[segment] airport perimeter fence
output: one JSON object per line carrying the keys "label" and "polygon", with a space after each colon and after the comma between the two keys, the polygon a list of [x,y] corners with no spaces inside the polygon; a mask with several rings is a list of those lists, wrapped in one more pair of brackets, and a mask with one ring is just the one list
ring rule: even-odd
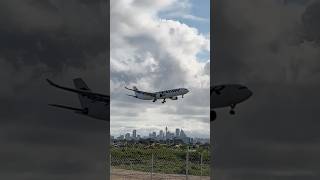
{"label": "airport perimeter fence", "polygon": [[110,161],[111,167],[111,179],[117,180],[118,179],[149,179],[153,180],[158,179],[165,179],[169,180],[173,179],[202,180],[210,180],[210,153],[208,149],[192,148],[188,146],[182,147],[174,147],[162,146],[144,147],[132,145],[131,146],[119,147],[111,147]]}

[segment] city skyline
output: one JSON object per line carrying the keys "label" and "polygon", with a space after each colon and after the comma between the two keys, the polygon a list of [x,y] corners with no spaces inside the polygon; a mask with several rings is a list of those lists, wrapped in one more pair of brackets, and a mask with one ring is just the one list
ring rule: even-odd
{"label": "city skyline", "polygon": [[[161,129],[152,130],[148,132],[140,133],[140,131],[136,129],[125,130],[118,133],[112,133],[109,135],[115,138],[119,137],[122,135],[125,137],[126,134],[130,134],[130,137],[133,137],[134,131],[136,134],[135,138],[136,137],[140,136],[142,138],[150,138],[150,137],[154,132],[156,135],[157,136],[163,134],[165,137],[166,133],[166,129],[167,127],[167,133],[170,133],[170,135],[176,137],[182,134],[186,136],[191,138],[195,138],[210,139],[210,136],[201,136],[193,135],[181,128],[168,128],[168,126],[165,127],[166,128]],[[179,131],[179,133],[176,132]]]}

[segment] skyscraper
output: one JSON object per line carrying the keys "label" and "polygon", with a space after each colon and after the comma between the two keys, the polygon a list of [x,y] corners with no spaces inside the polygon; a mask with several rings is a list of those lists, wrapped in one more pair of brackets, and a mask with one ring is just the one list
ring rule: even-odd
{"label": "skyscraper", "polygon": [[156,137],[156,132],[153,132],[152,134],[152,138],[155,139]]}
{"label": "skyscraper", "polygon": [[165,133],[165,139],[167,139],[168,134],[168,130],[167,125],[165,131],[166,135]]}
{"label": "skyscraper", "polygon": [[137,138],[136,134],[136,130],[133,130],[132,136],[134,140],[135,139]]}
{"label": "skyscraper", "polygon": [[181,128],[180,135],[181,138],[186,138],[187,137],[183,130]]}
{"label": "skyscraper", "polygon": [[180,129],[178,127],[176,130],[176,135],[174,136],[179,137],[180,135]]}
{"label": "skyscraper", "polygon": [[130,133],[126,133],[125,135],[125,139],[128,140],[130,140]]}
{"label": "skyscraper", "polygon": [[164,139],[164,135],[163,130],[160,130],[159,133],[159,137],[161,140]]}

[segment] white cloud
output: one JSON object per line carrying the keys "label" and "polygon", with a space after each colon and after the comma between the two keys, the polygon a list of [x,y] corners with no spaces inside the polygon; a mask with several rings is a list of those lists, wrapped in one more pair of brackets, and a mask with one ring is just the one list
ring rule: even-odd
{"label": "white cloud", "polygon": [[[111,0],[111,43],[111,80],[110,84],[111,88],[111,132],[118,131],[121,126],[125,126],[136,127],[136,129],[144,129],[151,126],[157,129],[162,128],[167,125],[190,130],[195,129],[195,133],[204,132],[208,135],[209,129],[209,90],[210,78],[206,62],[200,62],[197,58],[197,54],[204,51],[209,51],[209,40],[208,36],[200,34],[197,29],[180,22],[168,19],[161,19],[158,14],[163,11],[169,10],[178,4],[187,8],[186,1],[168,0],[139,1],[117,0]],[[135,85],[143,90],[150,91],[155,91],[180,87],[190,88],[191,92],[185,96],[184,100],[172,101],[167,101],[166,105],[156,102],[144,101],[125,96],[127,92],[123,89],[124,85]],[[195,115],[191,115],[187,118],[182,116],[192,109]],[[167,109],[171,109],[168,113],[164,113]],[[208,121],[202,121],[206,116]],[[122,106],[125,104],[129,106]]]}

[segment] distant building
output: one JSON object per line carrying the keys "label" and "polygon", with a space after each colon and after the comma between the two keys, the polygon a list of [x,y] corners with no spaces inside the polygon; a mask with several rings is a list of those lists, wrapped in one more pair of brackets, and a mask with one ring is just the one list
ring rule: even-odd
{"label": "distant building", "polygon": [[159,139],[162,140],[164,139],[164,135],[163,130],[160,130],[159,133]]}
{"label": "distant building", "polygon": [[118,140],[124,140],[124,135],[119,135],[121,136],[117,137]]}
{"label": "distant building", "polygon": [[168,139],[168,129],[166,125],[165,132],[165,139]]}
{"label": "distant building", "polygon": [[183,130],[181,128],[180,134],[180,138],[182,138],[182,139],[187,137]]}
{"label": "distant building", "polygon": [[153,132],[152,134],[152,138],[155,139],[156,139],[157,135],[156,137],[156,132]]}
{"label": "distant building", "polygon": [[133,130],[132,136],[134,140],[135,139],[137,138],[136,134],[136,130]]}
{"label": "distant building", "polygon": [[179,137],[180,135],[180,129],[178,127],[176,130],[176,135],[174,136]]}
{"label": "distant building", "polygon": [[128,140],[130,140],[130,133],[126,133],[125,135],[125,139]]}

